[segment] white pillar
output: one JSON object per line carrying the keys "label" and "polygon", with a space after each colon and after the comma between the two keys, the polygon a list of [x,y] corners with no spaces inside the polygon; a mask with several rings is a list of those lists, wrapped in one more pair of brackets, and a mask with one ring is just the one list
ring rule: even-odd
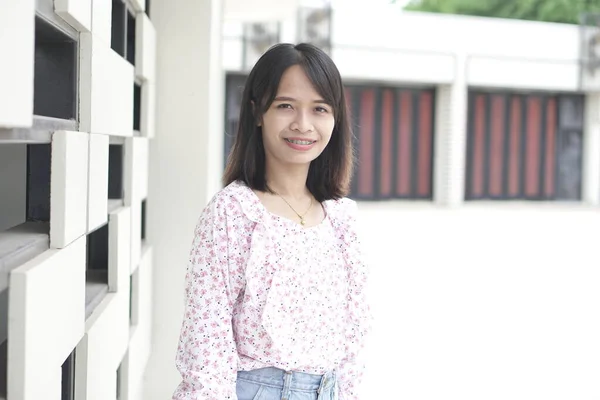
{"label": "white pillar", "polygon": [[184,306],[183,283],[194,227],[201,212],[208,200],[220,187],[223,158],[223,74],[221,66],[221,40],[222,0],[153,0],[149,15],[156,29],[157,47],[156,102],[156,134],[150,146],[149,188],[148,221],[148,234],[154,250],[154,266],[152,352],[146,372],[144,400],[162,400],[170,398],[180,379],[174,363]]}
{"label": "white pillar", "polygon": [[467,101],[468,89],[466,81],[466,68],[465,57],[457,54],[455,63],[456,69],[455,80],[450,85],[438,85],[436,96],[435,138],[434,179],[434,200],[436,204],[448,206],[458,206],[463,203],[465,188],[466,149],[467,131]]}
{"label": "white pillar", "polygon": [[595,205],[600,205],[600,93],[595,92],[586,94],[585,105],[585,117],[583,147],[582,199],[586,204]]}

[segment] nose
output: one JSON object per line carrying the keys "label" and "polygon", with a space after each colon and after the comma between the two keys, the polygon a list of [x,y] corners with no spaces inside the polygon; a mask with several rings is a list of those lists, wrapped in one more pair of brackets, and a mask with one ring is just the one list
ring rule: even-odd
{"label": "nose", "polygon": [[295,117],[290,127],[292,131],[293,130],[302,133],[312,132],[314,129],[310,116],[306,112],[300,111],[295,114]]}

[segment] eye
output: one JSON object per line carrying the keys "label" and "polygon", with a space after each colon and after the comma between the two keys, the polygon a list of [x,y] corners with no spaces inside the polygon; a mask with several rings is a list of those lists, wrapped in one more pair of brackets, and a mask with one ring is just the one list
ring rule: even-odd
{"label": "eye", "polygon": [[327,113],[330,111],[327,108],[323,107],[316,107],[315,111],[316,110],[319,113]]}
{"label": "eye", "polygon": [[290,109],[292,108],[291,104],[283,103],[276,106],[278,107],[276,108],[281,109]]}

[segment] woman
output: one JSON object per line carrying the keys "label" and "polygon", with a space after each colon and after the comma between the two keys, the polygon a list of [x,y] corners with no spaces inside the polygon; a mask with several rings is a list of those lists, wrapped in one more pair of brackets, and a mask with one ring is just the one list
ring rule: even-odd
{"label": "woman", "polygon": [[303,400],[358,399],[357,387],[362,375],[362,364],[358,357],[368,328],[369,311],[365,300],[366,268],[362,261],[356,233],[356,203],[343,197],[347,193],[353,162],[352,137],[341,78],[336,66],[324,52],[309,44],[281,44],[273,47],[260,58],[248,77],[243,94],[238,131],[224,176],[224,189],[217,193],[202,213],[196,228],[186,280],[186,308],[177,357],[177,366],[183,379],[172,398],[191,400],[275,400],[288,399]]}

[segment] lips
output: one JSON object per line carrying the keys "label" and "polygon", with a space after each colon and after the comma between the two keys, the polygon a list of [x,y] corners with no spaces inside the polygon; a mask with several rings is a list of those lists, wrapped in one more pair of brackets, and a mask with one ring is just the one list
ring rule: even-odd
{"label": "lips", "polygon": [[297,151],[307,151],[313,148],[315,144],[318,141],[309,139],[291,138],[284,138],[285,143],[291,148]]}

